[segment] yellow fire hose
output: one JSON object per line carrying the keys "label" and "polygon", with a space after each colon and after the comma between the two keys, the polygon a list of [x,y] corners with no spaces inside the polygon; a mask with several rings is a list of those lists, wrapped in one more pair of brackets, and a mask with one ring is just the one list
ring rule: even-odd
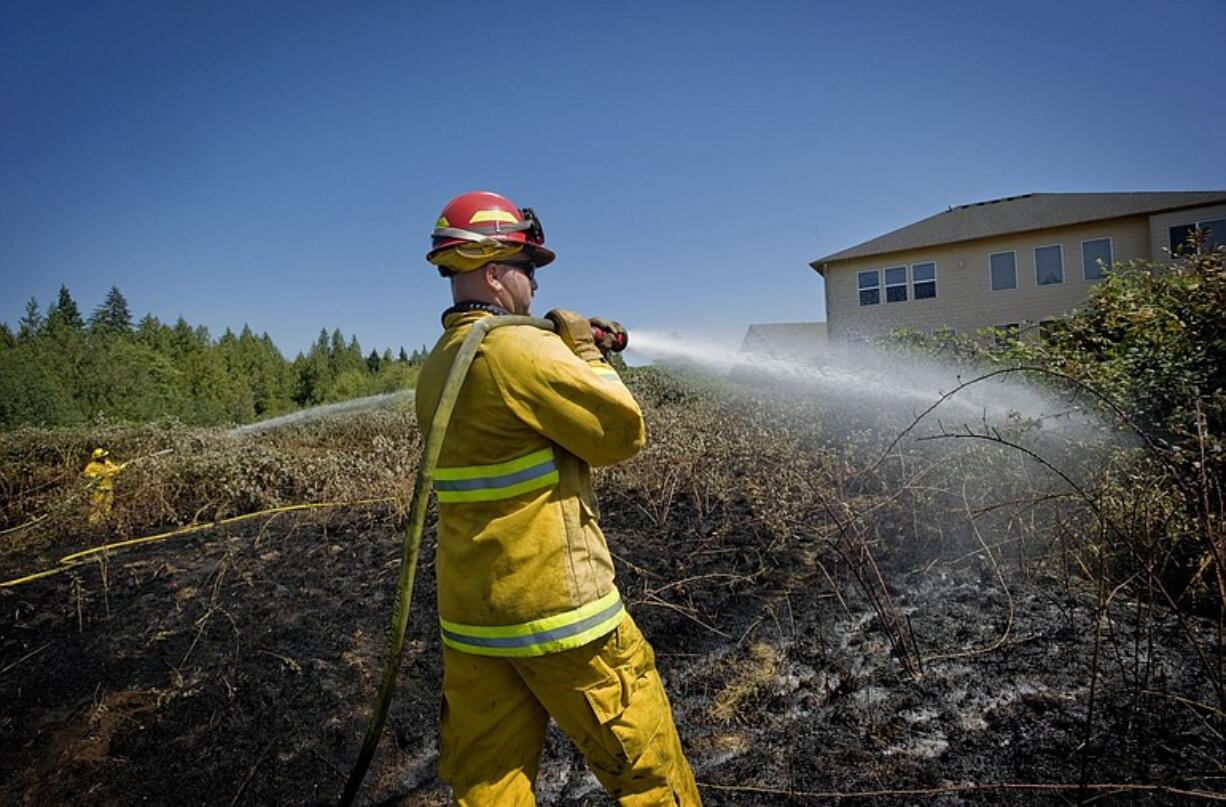
{"label": "yellow fire hose", "polygon": [[399,576],[389,635],[389,645],[380,688],[361,749],[347,780],[339,803],[344,807],[353,804],[381,735],[395,689],[408,619],[413,585],[429,496],[445,433],[461,388],[480,344],[489,331],[502,326],[528,325],[551,331],[556,328],[550,320],[521,316],[498,316],[484,318],[475,323],[459,349],[445,382],[430,430],[424,444],[416,478],[413,498],[403,544]]}

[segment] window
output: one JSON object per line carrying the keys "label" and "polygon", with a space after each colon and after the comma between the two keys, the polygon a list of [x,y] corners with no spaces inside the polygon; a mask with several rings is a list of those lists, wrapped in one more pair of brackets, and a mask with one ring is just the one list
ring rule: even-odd
{"label": "window", "polygon": [[1104,278],[1106,272],[1112,265],[1112,244],[1110,238],[1082,241],[1083,265],[1083,275],[1086,280],[1094,280]]}
{"label": "window", "polygon": [[1169,243],[1170,251],[1174,254],[1182,254],[1187,251],[1189,238],[1195,228],[1194,224],[1187,224],[1174,226],[1169,228]]}
{"label": "window", "polygon": [[885,280],[886,302],[904,302],[908,300],[907,285],[907,268],[904,266],[885,268]]}
{"label": "window", "polygon": [[936,298],[936,263],[921,263],[912,265],[913,296],[915,300]]}
{"label": "window", "polygon": [[1197,228],[1203,232],[1203,239],[1198,247],[1200,252],[1208,251],[1217,246],[1226,245],[1226,219],[1215,219],[1174,226],[1169,228],[1169,243],[1171,252],[1177,255],[1191,253],[1191,247],[1188,243],[1189,238]]}
{"label": "window", "polygon": [[1226,246],[1226,219],[1218,219],[1198,223],[1198,227],[1206,232],[1204,247],[1207,251],[1220,246]]}
{"label": "window", "polygon": [[860,271],[858,275],[859,300],[860,306],[876,305],[880,303],[880,279],[878,270]]}
{"label": "window", "polygon": [[1018,340],[1019,330],[1019,323],[1011,323],[994,326],[995,343],[997,347],[1007,347]]}
{"label": "window", "polygon": [[989,256],[991,283],[991,287],[993,291],[1013,289],[1017,288],[1016,263],[1016,257],[1014,252],[993,253]]}
{"label": "window", "polygon": [[1036,284],[1040,286],[1058,284],[1062,284],[1064,280],[1063,271],[1062,245],[1054,245],[1034,248],[1034,257],[1036,277]]}
{"label": "window", "polygon": [[1041,342],[1049,343],[1055,341],[1065,329],[1065,324],[1063,320],[1059,319],[1047,319],[1039,321],[1039,338]]}

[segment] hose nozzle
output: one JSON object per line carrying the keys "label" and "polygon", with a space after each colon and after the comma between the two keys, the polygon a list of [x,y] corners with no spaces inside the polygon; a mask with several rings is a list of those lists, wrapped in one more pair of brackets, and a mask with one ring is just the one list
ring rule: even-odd
{"label": "hose nozzle", "polygon": [[590,322],[592,326],[593,339],[598,347],[603,353],[624,351],[628,345],[628,333],[622,325],[614,321],[592,318]]}

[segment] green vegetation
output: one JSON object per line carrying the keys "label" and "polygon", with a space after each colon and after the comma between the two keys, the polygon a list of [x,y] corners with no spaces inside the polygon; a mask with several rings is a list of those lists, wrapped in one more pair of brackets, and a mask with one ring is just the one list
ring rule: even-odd
{"label": "green vegetation", "polygon": [[181,318],[171,326],[148,314],[134,326],[127,301],[115,286],[86,321],[64,285],[44,317],[36,299],[30,299],[15,334],[7,324],[0,324],[0,430],[26,425],[49,427],[108,422],[141,422],[169,415],[191,426],[249,422],[309,406],[413,387],[425,350],[364,354],[355,336],[346,342],[338,328],[330,334],[324,329],[310,351],[288,362],[266,333],[258,336],[247,326],[237,335],[228,329],[215,341],[205,326],[193,326]]}

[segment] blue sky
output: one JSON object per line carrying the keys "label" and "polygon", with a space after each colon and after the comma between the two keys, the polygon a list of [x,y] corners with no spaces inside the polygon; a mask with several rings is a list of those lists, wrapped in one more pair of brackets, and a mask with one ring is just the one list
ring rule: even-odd
{"label": "blue sky", "polygon": [[86,312],[116,283],[137,315],[183,316],[220,334],[226,327],[266,330],[289,356],[307,347],[322,326],[357,335],[365,349],[433,343],[448,289],[423,258],[435,217],[452,194],[471,189],[494,189],[538,210],[559,261],[541,273],[536,311],[558,306],[622,320],[627,326],[739,337],[749,323],[823,319],[822,285],[807,262],[957,204],[1037,191],[1226,189],[1225,2],[831,3],[810,2],[578,3],[73,2],[6,0],[0,7],[0,320],[15,326],[30,295],[45,307],[63,282]]}

